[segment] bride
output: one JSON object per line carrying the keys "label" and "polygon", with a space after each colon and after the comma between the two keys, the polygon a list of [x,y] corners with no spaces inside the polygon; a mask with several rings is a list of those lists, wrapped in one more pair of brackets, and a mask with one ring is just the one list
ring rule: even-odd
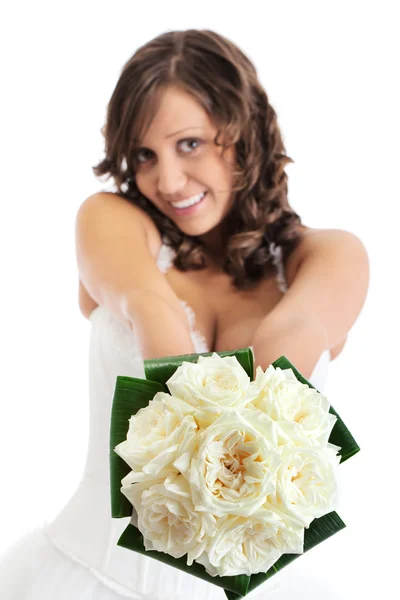
{"label": "bride", "polygon": [[[0,598],[6,600],[117,600],[123,597],[158,600],[191,598],[201,600],[226,598],[222,589],[154,560],[116,545],[129,520],[111,518],[108,464],[109,424],[115,379],[119,375],[145,378],[143,360],[164,356],[230,350],[252,346],[256,365],[264,368],[284,354],[319,391],[323,391],[329,362],[341,351],[366,299],[369,278],[368,257],[361,240],[351,232],[334,229],[316,229],[305,226],[288,203],[286,165],[293,161],[286,155],[275,113],[249,59],[231,41],[207,29],[164,33],[138,49],[124,66],[109,103],[104,129],[105,158],[93,168],[96,175],[114,179],[114,189],[93,194],[81,204],[76,219],[76,249],[80,283],[80,312],[92,322],[89,352],[90,435],[84,473],[76,492],[53,520],[26,534],[0,557]],[[247,596],[253,598],[269,595],[275,599],[341,597],[339,583],[316,580],[320,557],[317,550],[300,557]],[[330,553],[327,540],[323,560],[337,561],[337,548]]]}

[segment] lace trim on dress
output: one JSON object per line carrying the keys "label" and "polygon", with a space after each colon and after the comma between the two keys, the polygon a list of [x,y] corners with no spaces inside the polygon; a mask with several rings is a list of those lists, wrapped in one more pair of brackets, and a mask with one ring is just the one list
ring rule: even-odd
{"label": "lace trim on dress", "polygon": [[[194,344],[197,350],[197,353],[206,353],[210,352],[205,336],[200,331],[195,328],[196,320],[196,315],[193,309],[186,301],[179,299],[187,315]],[[175,250],[165,244],[165,240],[163,238],[163,243],[160,249],[157,260],[157,264],[160,270],[164,273],[171,267],[175,256]]]}
{"label": "lace trim on dress", "polygon": [[206,353],[210,352],[207,342],[205,337],[199,330],[195,329],[196,317],[195,313],[192,307],[183,300],[179,300],[185,310],[188,317],[190,327],[192,334],[193,341],[197,349],[198,353]]}
{"label": "lace trim on dress", "polygon": [[277,282],[280,289],[284,294],[288,290],[287,283],[284,268],[282,256],[282,247],[278,246],[272,241],[269,246],[269,251],[272,257],[273,263],[275,265],[277,272]]}
{"label": "lace trim on dress", "polygon": [[157,264],[160,270],[164,273],[172,266],[173,260],[175,256],[175,251],[169,246],[167,246],[163,239],[163,243],[160,249],[157,259]]}

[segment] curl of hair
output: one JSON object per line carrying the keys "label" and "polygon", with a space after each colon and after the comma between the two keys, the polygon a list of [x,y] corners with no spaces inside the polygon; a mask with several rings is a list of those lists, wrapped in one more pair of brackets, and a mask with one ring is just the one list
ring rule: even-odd
{"label": "curl of hair", "polygon": [[[214,142],[223,146],[223,152],[230,144],[235,144],[237,163],[233,171],[235,201],[223,224],[226,241],[226,256],[222,269],[232,276],[235,287],[242,290],[251,288],[261,279],[275,272],[272,243],[281,248],[284,263],[302,238],[302,225],[300,216],[290,207],[287,196],[288,190],[285,166],[293,161],[286,153],[276,115],[259,80],[254,65],[238,47],[223,36],[212,31],[190,29],[183,31],[169,31],[158,36],[138,49],[123,67],[107,108],[106,122],[101,131],[105,140],[105,158],[92,168],[97,177],[105,175],[114,179],[117,193],[146,211],[155,223],[165,242],[175,250],[174,266],[182,271],[202,269],[207,266],[207,257],[203,243],[199,238],[185,234],[151,202],[139,192],[135,182],[135,143],[147,129],[158,109],[163,91],[169,86],[175,86],[190,94],[201,105],[219,129]],[[218,136],[224,133],[224,144],[219,144]]]}

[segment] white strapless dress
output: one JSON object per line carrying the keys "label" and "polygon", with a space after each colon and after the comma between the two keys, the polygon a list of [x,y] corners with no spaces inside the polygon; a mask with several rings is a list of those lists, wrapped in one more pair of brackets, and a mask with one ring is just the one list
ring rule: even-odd
{"label": "white strapless dress", "polygon": [[[91,331],[89,349],[90,433],[85,468],[79,486],[65,506],[51,522],[47,522],[27,533],[6,550],[0,558],[0,600],[119,600],[124,597],[139,600],[187,600],[190,594],[191,600],[222,600],[226,598],[222,589],[153,559],[118,546],[117,541],[129,522],[129,518],[111,519],[109,480],[109,425],[115,382],[118,375],[145,378],[144,367],[135,335],[125,324],[117,320],[105,307],[99,306],[91,313]],[[277,600],[291,600],[295,597],[310,600],[324,598],[341,598],[332,589],[332,581],[326,581],[326,589],[313,585],[318,574],[315,569],[318,550],[311,550],[247,596],[249,600],[255,598],[273,598]],[[182,300],[190,324],[195,353],[209,352],[205,339],[196,329],[194,311]],[[329,360],[329,350],[322,354],[309,381],[319,390],[323,391]],[[164,273],[172,263],[173,250],[163,244],[157,262]],[[279,285],[286,290],[278,252],[276,258]]]}

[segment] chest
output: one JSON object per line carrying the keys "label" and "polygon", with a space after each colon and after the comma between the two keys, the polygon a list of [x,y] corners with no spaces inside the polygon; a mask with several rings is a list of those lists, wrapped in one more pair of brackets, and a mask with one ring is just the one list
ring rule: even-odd
{"label": "chest", "polygon": [[250,346],[255,332],[263,319],[278,303],[284,294],[279,288],[276,277],[272,276],[257,283],[255,287],[250,290],[238,290],[232,283],[231,276],[212,267],[199,271],[181,272],[172,266],[164,275],[178,298],[185,301],[194,311],[196,319],[194,328],[204,336],[210,351],[220,352]]}

